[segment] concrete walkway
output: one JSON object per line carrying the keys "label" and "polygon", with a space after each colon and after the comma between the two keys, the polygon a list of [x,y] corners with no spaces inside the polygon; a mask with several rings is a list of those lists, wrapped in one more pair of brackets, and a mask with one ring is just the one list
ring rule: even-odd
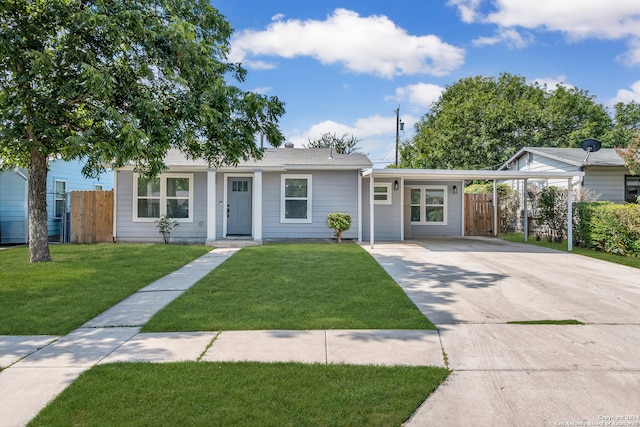
{"label": "concrete walkway", "polygon": [[[494,239],[432,239],[414,242],[378,244],[372,249],[365,247],[400,285],[423,313],[437,325],[452,374],[426,401],[406,425],[411,426],[451,425],[514,426],[614,425],[639,425],[640,399],[640,276],[638,270],[585,257]],[[577,319],[586,325],[515,325],[506,322],[515,321]],[[612,424],[616,422],[629,422],[633,424]]]}
{"label": "concrete walkway", "polygon": [[146,287],[66,336],[0,336],[0,366],[5,368],[0,374],[0,427],[23,426],[83,372],[94,365],[114,362],[237,361],[331,363],[394,365],[424,365],[445,367],[438,331],[429,330],[377,330],[251,331],[140,333],[140,329],[154,314],[172,301],[239,249],[216,249],[208,254]]}

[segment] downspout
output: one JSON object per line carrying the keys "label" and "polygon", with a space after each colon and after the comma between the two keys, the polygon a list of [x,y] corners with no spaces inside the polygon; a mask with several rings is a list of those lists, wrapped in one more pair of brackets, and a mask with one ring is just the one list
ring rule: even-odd
{"label": "downspout", "polygon": [[370,225],[370,229],[369,233],[370,241],[370,248],[374,250],[374,237],[375,229],[374,225],[375,217],[374,211],[375,207],[374,200],[374,181],[373,171],[369,176],[370,180],[369,187],[369,209],[370,219],[369,217]]}
{"label": "downspout", "polygon": [[362,229],[363,207],[362,196],[362,182],[363,178],[362,175],[362,171],[357,171],[357,178],[358,198],[357,202],[358,206],[357,208],[358,216],[357,221],[358,219],[358,224],[357,235],[358,243],[362,243],[363,232]]}

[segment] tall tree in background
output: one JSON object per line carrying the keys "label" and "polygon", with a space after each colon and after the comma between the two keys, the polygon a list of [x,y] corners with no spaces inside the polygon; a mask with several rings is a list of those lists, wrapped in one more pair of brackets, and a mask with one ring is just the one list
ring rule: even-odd
{"label": "tall tree in background", "polygon": [[337,154],[354,154],[360,152],[360,147],[357,146],[358,138],[345,132],[342,137],[337,137],[335,133],[326,133],[316,140],[309,139],[308,145],[307,143],[304,148],[333,148]]}
{"label": "tall tree in background", "polygon": [[628,103],[617,103],[614,107],[614,126],[605,137],[607,143],[613,145],[616,149],[617,153],[622,157],[631,173],[636,175],[640,174],[640,103],[632,101]]}
{"label": "tall tree in background", "polygon": [[611,128],[611,120],[604,107],[596,103],[593,97],[578,89],[560,86],[553,90],[534,84],[527,83],[524,77],[504,73],[497,78],[480,76],[465,78],[446,88],[440,98],[416,125],[416,133],[413,140],[403,146],[401,166],[413,168],[486,169],[495,169],[524,146],[543,146],[560,147],[577,146],[585,138],[600,138]]}
{"label": "tall tree in background", "polygon": [[30,258],[32,262],[50,261],[47,239],[46,180],[49,159],[56,157],[66,160],[81,159],[86,162],[83,171],[86,176],[95,176],[105,170],[105,165],[115,168],[133,163],[140,172],[152,177],[164,169],[163,160],[169,148],[179,149],[191,158],[201,158],[213,165],[234,163],[262,154],[253,141],[256,133],[264,134],[272,145],[279,146],[283,139],[277,122],[284,113],[283,104],[276,98],[245,92],[227,83],[228,77],[242,82],[247,72],[239,65],[226,62],[232,29],[224,17],[205,0],[3,0],[0,5],[0,158],[5,166],[22,166],[29,170]]}

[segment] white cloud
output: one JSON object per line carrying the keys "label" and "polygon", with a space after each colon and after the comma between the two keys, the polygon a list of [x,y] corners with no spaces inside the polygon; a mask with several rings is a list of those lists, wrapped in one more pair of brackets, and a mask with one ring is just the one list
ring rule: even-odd
{"label": "white cloud", "polygon": [[232,42],[229,58],[232,62],[243,62],[249,66],[248,59],[266,56],[288,58],[303,56],[313,57],[324,64],[341,64],[349,71],[356,73],[368,73],[388,78],[398,75],[427,74],[438,76],[446,75],[464,64],[464,50],[444,42],[435,35],[410,35],[403,29],[396,26],[388,17],[381,15],[362,17],[355,12],[344,9],[337,9],[325,20],[275,20],[263,31],[247,30],[239,32]]}
{"label": "white cloud", "polygon": [[631,85],[631,90],[625,89],[619,89],[616,95],[612,100],[610,104],[614,105],[619,102],[628,103],[632,101],[640,102],[640,80]]}
{"label": "white cloud", "polygon": [[511,48],[522,49],[533,43],[533,36],[530,34],[522,34],[515,29],[499,28],[493,37],[480,37],[472,41],[474,46],[482,46],[500,44],[505,44]]}
{"label": "white cloud", "polygon": [[254,93],[263,95],[268,93],[273,89],[270,87],[267,86],[263,87],[258,87],[252,90]]}
{"label": "white cloud", "polygon": [[396,91],[395,96],[386,97],[385,100],[407,101],[418,106],[429,108],[434,102],[438,100],[445,88],[437,85],[425,83],[415,84],[397,88]]}
{"label": "white cloud", "polygon": [[[346,133],[358,138],[358,145],[363,153],[367,154],[377,167],[381,167],[395,160],[395,139],[396,115],[383,116],[375,115],[370,117],[357,119],[354,123],[350,124],[339,123],[335,121],[329,120],[315,124],[305,131],[295,131],[287,135],[287,140],[293,142],[296,147],[302,147],[308,143],[309,139],[314,140],[319,138],[326,133],[334,133],[339,137]],[[400,117],[405,124],[404,131],[400,137],[402,141],[411,136],[413,127],[420,118],[404,114]]]}
{"label": "white cloud", "polygon": [[478,15],[477,11],[479,7],[482,0],[450,0],[449,4],[458,8],[461,16],[461,20],[466,23],[471,23],[476,21]]}
{"label": "white cloud", "polygon": [[546,87],[549,91],[555,90],[558,86],[562,86],[568,89],[574,88],[576,86],[566,83],[566,76],[562,75],[558,76],[546,77],[533,79],[535,80],[533,81],[543,87],[547,86]]}
{"label": "white cloud", "polygon": [[579,41],[591,38],[610,40],[627,40],[631,49],[618,58],[628,64],[640,64],[640,2],[635,0],[538,0],[534,1],[512,0],[493,0],[491,10],[481,10],[483,5],[489,3],[476,0],[450,0],[449,4],[457,7],[464,22],[479,22],[495,24],[501,29],[523,28],[564,33],[570,41]]}

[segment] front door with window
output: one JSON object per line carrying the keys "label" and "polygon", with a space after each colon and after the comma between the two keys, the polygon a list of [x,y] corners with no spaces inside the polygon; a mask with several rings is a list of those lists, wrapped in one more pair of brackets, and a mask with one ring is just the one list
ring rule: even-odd
{"label": "front door with window", "polygon": [[227,235],[251,235],[252,231],[252,190],[251,186],[252,182],[251,178],[244,177],[242,178],[229,178],[228,184],[227,201]]}

